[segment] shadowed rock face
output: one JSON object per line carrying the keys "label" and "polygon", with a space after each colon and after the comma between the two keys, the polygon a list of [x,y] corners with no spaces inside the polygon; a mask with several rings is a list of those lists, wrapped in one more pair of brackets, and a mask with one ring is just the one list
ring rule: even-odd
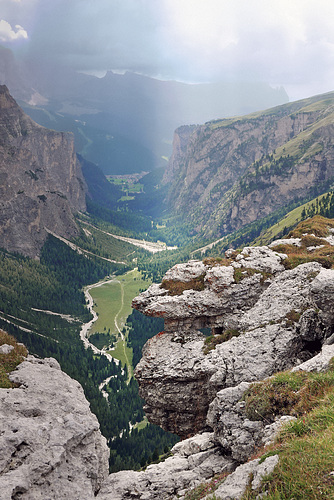
{"label": "shadowed rock face", "polygon": [[78,228],[72,215],[79,210],[85,210],[85,195],[86,189],[80,167],[75,154],[72,134],[58,132],[46,129],[38,125],[25,115],[10,95],[6,86],[0,86],[0,227],[0,246],[10,251],[18,252],[31,257],[37,257],[47,235],[47,229],[60,236],[70,238],[78,234]]}
{"label": "shadowed rock face", "polygon": [[[291,270],[285,270],[282,264],[286,256],[266,247],[248,247],[224,265],[206,265],[198,261],[176,265],[165,276],[161,285],[154,285],[134,299],[133,307],[150,316],[159,316],[165,318],[165,330],[147,342],[143,350],[143,356],[135,371],[141,395],[146,402],[145,410],[150,420],[183,438],[208,429],[207,414],[209,406],[218,392],[225,388],[237,386],[241,383],[261,380],[278,371],[289,368],[314,356],[332,335],[334,314],[331,305],[334,298],[333,292],[334,270],[324,269],[319,263],[313,262],[303,264]],[[189,282],[204,274],[203,290],[186,290],[179,295],[170,295],[163,282]],[[208,352],[204,337],[198,328],[210,327],[213,333],[233,332],[234,337],[217,345]]]}

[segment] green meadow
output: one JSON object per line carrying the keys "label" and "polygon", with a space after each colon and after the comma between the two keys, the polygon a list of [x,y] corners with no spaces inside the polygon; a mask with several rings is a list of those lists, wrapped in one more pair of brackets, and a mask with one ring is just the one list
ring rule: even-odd
{"label": "green meadow", "polygon": [[127,336],[128,332],[125,326],[126,320],[132,311],[131,304],[133,298],[142,290],[147,288],[152,282],[143,279],[141,274],[136,268],[122,275],[116,277],[111,281],[90,290],[90,293],[94,301],[94,309],[98,315],[98,319],[93,325],[89,333],[92,334],[96,332],[114,334],[118,339],[117,343],[113,350],[109,351],[112,356],[122,362],[122,365],[127,364],[129,375],[132,375],[132,349],[128,348],[126,344]]}

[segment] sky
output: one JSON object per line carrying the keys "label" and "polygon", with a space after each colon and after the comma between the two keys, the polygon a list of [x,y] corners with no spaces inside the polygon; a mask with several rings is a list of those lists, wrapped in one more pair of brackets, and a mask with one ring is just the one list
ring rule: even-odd
{"label": "sky", "polygon": [[102,76],[109,70],[121,72],[131,71],[161,79],[196,83],[220,81],[260,81],[268,83],[274,87],[283,86],[292,100],[334,90],[334,0],[0,0],[0,44],[11,49],[20,57],[52,61],[83,71]]}

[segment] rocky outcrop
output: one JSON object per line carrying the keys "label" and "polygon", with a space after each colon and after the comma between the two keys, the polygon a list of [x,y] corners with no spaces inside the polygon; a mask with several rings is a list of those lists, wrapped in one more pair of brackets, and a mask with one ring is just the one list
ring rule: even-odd
{"label": "rocky outcrop", "polygon": [[[279,409],[262,415],[255,406],[250,413],[247,392],[253,391],[252,382],[259,381],[275,385],[273,374],[287,368],[297,371],[326,371],[334,358],[334,269],[325,268],[318,262],[307,262],[291,268],[290,251],[298,245],[299,259],[309,256],[308,242],[317,243],[313,256],[327,243],[326,256],[333,256],[332,240],[329,236],[314,238],[299,229],[300,238],[291,238],[270,247],[248,247],[239,252],[229,250],[225,259],[193,261],[175,266],[167,272],[160,285],[153,285],[134,300],[133,305],[146,314],[165,317],[165,330],[147,342],[136,371],[141,393],[147,402],[146,410],[150,421],[178,434],[184,439],[172,448],[171,456],[163,462],[149,465],[144,471],[123,471],[107,476],[108,454],[105,440],[100,435],[96,418],[90,413],[80,385],[62,373],[57,362],[51,359],[41,361],[29,356],[9,377],[18,387],[11,389],[0,389],[0,419],[1,423],[0,448],[0,489],[4,499],[73,498],[96,498],[102,500],[173,500],[185,498],[188,490],[206,483],[208,495],[214,488],[216,497],[222,500],[241,499],[247,488],[262,494],[261,480],[276,467],[280,457],[276,455],[248,461],[260,447],[271,444],[281,427],[297,417],[284,413],[287,407],[283,402]],[[0,355],[10,354],[13,346],[2,344]],[[210,328],[212,335],[206,339],[200,329]],[[327,265],[331,262],[321,255],[319,260]]]}
{"label": "rocky outcrop", "polygon": [[59,236],[70,238],[78,234],[78,228],[74,220],[73,214],[80,210],[85,210],[85,196],[86,188],[78,161],[75,154],[73,136],[67,133],[62,133],[46,129],[33,122],[19,107],[8,91],[7,86],[0,86],[0,191],[1,195],[0,210],[0,246],[12,252],[18,252],[31,257],[37,257],[46,238],[48,229]]}
{"label": "rocky outcrop", "polygon": [[209,122],[192,130],[181,128],[175,132],[173,152],[163,181],[170,186],[168,199],[170,206],[179,217],[184,219],[198,232],[206,237],[220,237],[271,214],[292,202],[310,195],[314,189],[318,193],[329,188],[334,179],[333,134],[333,114],[332,107],[334,94],[332,93],[284,105],[261,113],[255,113],[248,116]]}
{"label": "rocky outcrop", "polygon": [[[241,383],[261,380],[280,370],[288,369],[316,355],[333,333],[333,314],[332,303],[334,296],[334,270],[322,268],[318,262],[308,262],[290,270],[284,270],[283,263],[287,256],[266,247],[249,247],[222,265],[205,264],[194,261],[178,265],[168,272],[160,285],[154,284],[133,301],[133,306],[145,314],[165,318],[165,330],[147,342],[143,351],[143,358],[135,370],[142,396],[146,403],[145,409],[151,421],[183,437],[187,437],[195,432],[208,430],[207,413],[210,404],[221,389],[237,386]],[[203,280],[203,290],[185,290],[179,295],[171,295],[164,283],[174,283],[174,289],[178,281],[194,283],[196,272]],[[209,327],[215,335],[208,344],[199,329]]]}
{"label": "rocky outcrop", "polygon": [[196,486],[216,474],[233,470],[232,461],[222,455],[213,441],[213,434],[205,433],[193,437],[175,445],[172,451],[173,455],[160,464],[153,464],[147,467],[146,471],[141,472],[135,471],[123,471],[110,475],[98,495],[99,500],[113,500],[134,499],[161,500],[182,498],[185,491]]}
{"label": "rocky outcrop", "polygon": [[59,364],[53,359],[38,360],[30,355],[10,376],[11,381],[19,385],[13,389],[0,389],[0,495],[2,500],[25,499],[29,500],[46,499],[63,499],[68,498],[72,500],[93,499],[99,490],[103,481],[108,476],[108,450],[105,439],[101,435],[96,417],[91,413],[80,384],[73,380],[60,370]]}

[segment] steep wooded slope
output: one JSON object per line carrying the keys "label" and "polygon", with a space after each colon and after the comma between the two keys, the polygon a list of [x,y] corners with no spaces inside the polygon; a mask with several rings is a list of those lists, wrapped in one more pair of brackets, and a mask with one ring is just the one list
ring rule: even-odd
{"label": "steep wooded slope", "polygon": [[182,127],[175,132],[173,153],[163,182],[171,186],[168,199],[170,206],[175,213],[184,217],[199,232],[207,237],[218,237],[262,218],[285,206],[309,196],[326,191],[334,180],[334,156],[333,152],[334,132],[334,92],[274,108],[262,113],[256,113],[242,117],[210,122],[198,127]]}

